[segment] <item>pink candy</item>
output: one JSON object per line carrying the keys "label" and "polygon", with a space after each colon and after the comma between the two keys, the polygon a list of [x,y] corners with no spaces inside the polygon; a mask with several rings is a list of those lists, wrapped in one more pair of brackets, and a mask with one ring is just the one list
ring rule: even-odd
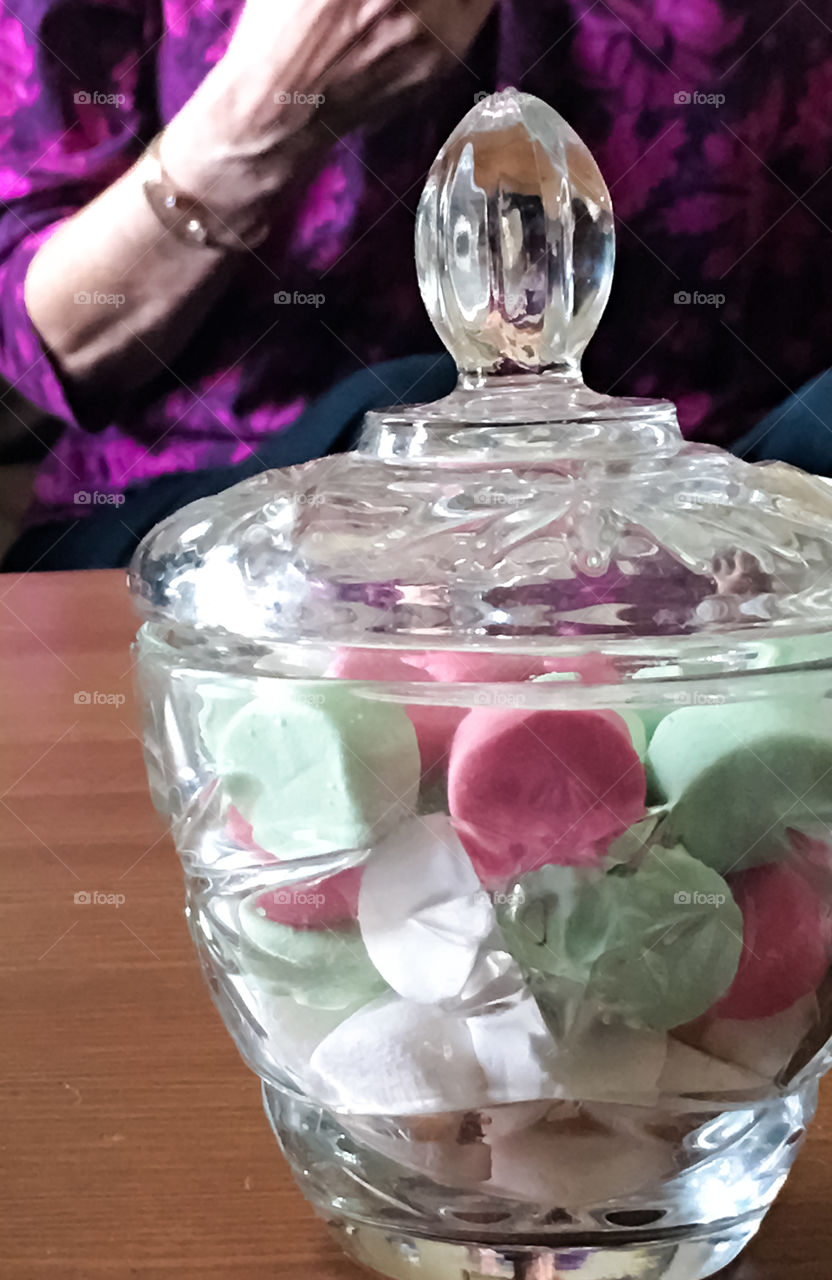
{"label": "pink candy", "polygon": [[610,713],[583,711],[537,711],[476,709],[467,715],[454,737],[449,770],[449,799],[451,816],[463,844],[484,883],[496,884],[550,862],[571,865],[594,863],[603,856],[609,843],[644,815],[646,786],[644,769],[625,729],[620,728]]}
{"label": "pink candy", "polygon": [[280,860],[273,854],[268,852],[254,840],[252,824],[247,821],[236,807],[231,805],[227,811],[225,831],[229,838],[252,854],[256,861],[269,862]]}
{"label": "pink candy", "polygon": [[[454,651],[408,651],[394,652],[362,648],[346,648],[339,651],[328,670],[327,676],[344,679],[411,682],[416,681],[433,681],[441,683],[519,683],[551,672],[575,672],[582,682],[591,684],[617,681],[618,677],[613,664],[599,653],[568,658],[534,657],[513,654],[461,653]],[[463,708],[411,704],[406,709],[417,733],[423,774],[431,774],[446,762],[453,737],[466,712]]]}
{"label": "pink candy", "polygon": [[743,915],[743,948],[736,977],[727,993],[713,1010],[716,1016],[729,1019],[754,1019],[770,1017],[785,1010],[819,985],[829,966],[830,932],[828,913],[807,881],[797,870],[785,864],[755,867],[730,878],[731,889]]}
{"label": "pink candy", "polygon": [[[412,652],[394,653],[359,648],[340,650],[329,669],[327,675],[343,679],[412,682],[432,682],[436,677],[423,666],[421,661],[429,655]],[[434,707],[412,704],[405,708],[416,732],[423,774],[430,774],[446,759],[454,732],[465,713],[464,709],[438,706]]]}
{"label": "pink candy", "polygon": [[297,929],[320,929],[350,922],[357,918],[358,900],[363,867],[353,867],[338,873],[316,884],[302,883],[266,892],[257,899],[257,907],[263,909],[268,920]]}
{"label": "pink candy", "polygon": [[[346,869],[316,884],[302,883],[264,892],[258,899],[257,905],[263,909],[269,920],[296,928],[323,928],[351,921],[357,917],[358,899],[363,867]],[[235,807],[231,806],[228,811],[225,831],[231,839],[248,850],[260,862],[275,862],[280,860],[254,842],[251,826]]]}

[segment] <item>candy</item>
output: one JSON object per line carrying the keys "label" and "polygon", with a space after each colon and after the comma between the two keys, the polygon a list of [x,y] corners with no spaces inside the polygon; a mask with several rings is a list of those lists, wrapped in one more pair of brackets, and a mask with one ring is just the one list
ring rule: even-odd
{"label": "candy", "polygon": [[559,1096],[559,1088],[551,1070],[559,1053],[529,992],[521,990],[513,998],[476,1011],[453,1010],[388,996],[367,1005],[338,1026],[315,1050],[310,1064],[331,1104],[354,1114],[421,1115]]}
{"label": "candy", "polygon": [[265,1050],[281,1071],[288,1072],[305,1092],[310,1092],[314,1087],[309,1068],[309,1060],[316,1047],[342,1022],[359,1008],[361,1003],[348,1005],[339,1009],[326,1009],[299,1003],[289,996],[272,994],[267,985],[262,987],[252,975],[246,974],[246,993],[254,999],[256,1019],[266,1036]]}
{"label": "candy", "polygon": [[659,1087],[663,1095],[700,1097],[702,1109],[714,1111],[714,1101],[723,1095],[761,1096],[769,1082],[761,1075],[742,1066],[721,1060],[688,1045],[669,1037],[667,1058],[659,1080]]}
{"label": "candy", "polygon": [[[492,1143],[492,1176],[487,1188],[492,1194],[530,1202],[540,1207],[558,1207],[584,1214],[586,1207],[611,1201],[626,1201],[637,1191],[675,1173],[673,1145],[643,1132],[637,1138],[623,1135],[594,1117],[588,1108],[571,1108],[567,1123],[561,1123],[560,1113],[566,1106],[553,1108],[550,1120]],[[654,1261],[638,1255],[638,1245],[629,1247],[619,1275],[650,1275]],[[564,1265],[561,1272],[565,1278],[568,1273]]]}
{"label": "candy", "polygon": [[355,648],[340,648],[327,670],[326,675],[331,678],[355,680],[413,682],[432,678],[422,668],[423,653],[411,651],[393,651],[389,649]]}
{"label": "candy", "polygon": [[470,1034],[463,1018],[439,1008],[389,996],[373,1002],[341,1023],[314,1051],[309,1064],[317,1082],[316,1094],[326,1103],[353,1114],[410,1115],[469,1109],[485,1094],[485,1077],[473,1051]]}
{"label": "candy", "polygon": [[820,1019],[818,1000],[813,992],[798,1000],[780,1013],[767,1018],[738,1020],[719,1017],[705,1020],[691,1029],[685,1028],[685,1040],[716,1058],[735,1063],[771,1080],[777,1080],[808,1036],[819,1029]]}
{"label": "candy", "polygon": [[278,860],[275,856],[257,844],[254,839],[251,823],[246,820],[235,806],[230,805],[227,812],[225,830],[229,838],[252,854],[254,860],[258,862],[273,862]]}
{"label": "candy", "polygon": [[449,773],[449,808],[458,833],[484,883],[495,884],[549,862],[569,864],[598,862],[608,843],[643,815],[645,796],[644,769],[626,736],[603,713],[578,711],[535,711],[478,709],[470,712],[458,729],[452,745]]}
{"label": "candy", "polygon": [[715,1011],[722,1018],[741,1020],[767,1018],[783,1011],[819,985],[829,967],[830,949],[830,924],[828,910],[795,868],[782,864],[754,868],[731,878],[731,887],[743,917],[743,949],[736,978]]}
{"label": "candy", "polygon": [[689,852],[722,873],[782,858],[787,847],[785,828],[812,826],[832,813],[832,707],[817,701],[797,697],[787,701],[685,707],[671,713],[660,722],[649,746],[648,759],[653,779],[672,809],[668,827],[668,839],[681,841]]}
{"label": "candy", "polygon": [[[611,724],[628,734],[634,748],[640,759],[644,759],[647,747],[647,734],[642,717],[635,711],[625,706],[612,711],[602,711]],[[535,685],[550,682],[559,682],[565,679],[562,672],[551,672],[535,678]]]}
{"label": "candy", "polygon": [[548,984],[541,974],[556,980],[552,998],[557,996],[558,981],[575,984],[597,1007],[633,1025],[663,1030],[685,1023],[705,1012],[727,991],[736,974],[742,946],[742,916],[722,878],[682,850],[651,846],[637,871],[619,866],[603,876],[586,869],[548,866],[523,878],[497,914],[508,949],[533,978],[533,991],[546,1010]]}
{"label": "candy", "polygon": [[421,664],[432,679],[445,683],[479,683],[486,682],[497,683],[520,682],[541,674],[547,670],[546,660],[542,656],[528,657],[523,655],[446,651],[439,650],[423,653],[420,658]]}
{"label": "candy", "polygon": [[556,1096],[558,1091],[554,1084],[554,1074],[558,1051],[535,1002],[525,990],[511,999],[467,1018],[467,1023],[475,1056],[485,1078],[485,1099],[491,1104],[518,1102]]}
{"label": "candy", "polygon": [[[408,651],[400,653],[362,648],[346,649],[340,651],[328,670],[327,675],[341,679],[360,680],[378,680],[402,682],[432,682],[437,678],[424,666],[423,661],[427,655]],[[423,705],[415,703],[407,705],[406,710],[416,732],[423,774],[428,774],[437,769],[447,757],[453,735],[465,712],[463,708]]]}
{"label": "candy", "polygon": [[264,848],[297,857],[335,850],[365,847],[391,829],[413,810],[418,792],[420,765],[415,732],[403,708],[359,697],[337,681],[295,682],[274,680],[269,689],[237,711],[221,731],[215,749],[216,766],[226,792],[244,819],[251,823],[253,840]]}
{"label": "candy", "polygon": [[[373,966],[364,947],[357,924],[348,924],[320,929],[296,928],[270,919],[260,900],[265,896],[258,892],[242,902],[239,909],[240,945],[243,970],[251,974],[272,995],[290,995],[299,1003],[323,1009],[339,1009],[358,1006],[375,998],[385,989],[385,982]],[[275,895],[265,895],[268,903]]]}
{"label": "candy", "polygon": [[391,987],[406,998],[429,1003],[458,997],[468,983],[481,950],[494,926],[494,909],[445,814],[436,814],[410,820],[374,849],[365,867],[359,902],[359,919],[363,940],[372,961]]}

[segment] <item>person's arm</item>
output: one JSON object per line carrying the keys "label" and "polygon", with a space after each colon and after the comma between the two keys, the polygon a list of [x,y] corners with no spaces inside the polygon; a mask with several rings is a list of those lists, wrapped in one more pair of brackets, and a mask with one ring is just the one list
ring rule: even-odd
{"label": "person's arm", "polygon": [[165,229],[144,197],[141,161],[51,234],[31,260],[25,282],[26,308],[65,385],[79,398],[128,390],[143,384],[175,359],[242,260],[241,248],[278,210],[306,165],[345,129],[381,110],[409,87],[423,81],[470,43],[490,9],[493,0],[413,0],[412,6],[381,0],[247,0],[226,54],[161,136],[159,152],[163,167],[175,187],[203,204],[223,231],[224,247],[192,246]]}

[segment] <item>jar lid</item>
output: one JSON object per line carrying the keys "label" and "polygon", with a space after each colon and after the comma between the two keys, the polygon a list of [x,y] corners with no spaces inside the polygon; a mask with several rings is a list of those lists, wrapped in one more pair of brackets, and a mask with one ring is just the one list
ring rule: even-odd
{"label": "jar lid", "polygon": [[539,99],[509,89],[478,102],[443,146],[429,174],[416,221],[416,259],[422,295],[435,327],[459,366],[458,387],[439,402],[368,414],[356,451],[264,473],[186,507],[159,524],[140,545],[129,573],[140,612],[212,640],[418,646],[532,646],[640,648],[676,637],[726,648],[765,636],[826,631],[832,619],[832,484],[781,463],[751,465],[713,446],[685,443],[670,402],[601,396],[583,383],[579,360],[608,299],[615,259],[611,195],[588,149],[558,113]]}

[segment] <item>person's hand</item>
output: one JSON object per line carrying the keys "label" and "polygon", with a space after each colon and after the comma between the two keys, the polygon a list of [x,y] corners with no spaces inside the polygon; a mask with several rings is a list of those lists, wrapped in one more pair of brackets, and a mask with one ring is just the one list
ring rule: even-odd
{"label": "person's hand", "polygon": [[270,219],[269,208],[293,180],[330,147],[335,137],[365,120],[377,121],[396,99],[463,56],[493,6],[494,0],[247,0],[225,54],[165,130],[158,150],[165,169],[177,186],[206,204],[230,228],[246,240],[253,227]]}
{"label": "person's hand", "polygon": [[407,90],[427,80],[465,54],[494,4],[491,0],[320,0],[247,0],[217,77],[230,86],[235,109],[230,125],[242,147],[268,148],[296,129],[317,110],[321,120],[335,133],[372,118]]}

